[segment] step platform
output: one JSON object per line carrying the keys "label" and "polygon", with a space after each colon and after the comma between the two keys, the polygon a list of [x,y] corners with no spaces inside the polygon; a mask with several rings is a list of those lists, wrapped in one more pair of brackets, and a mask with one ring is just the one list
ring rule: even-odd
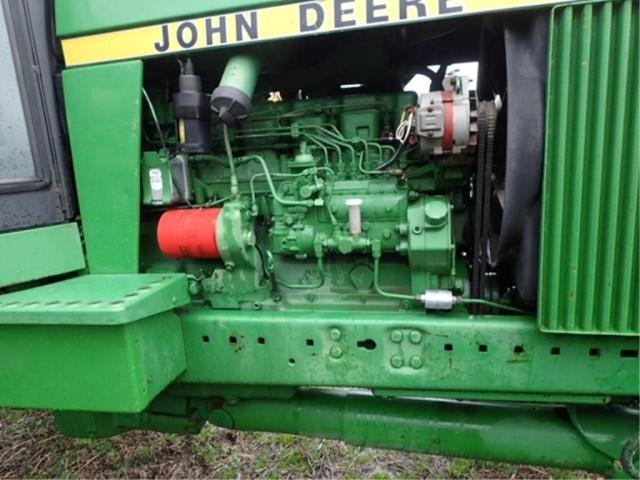
{"label": "step platform", "polygon": [[154,397],[186,369],[186,361],[181,322],[173,310],[191,302],[185,274],[115,274],[111,275],[87,275],[0,296],[0,407],[135,413],[142,411]]}

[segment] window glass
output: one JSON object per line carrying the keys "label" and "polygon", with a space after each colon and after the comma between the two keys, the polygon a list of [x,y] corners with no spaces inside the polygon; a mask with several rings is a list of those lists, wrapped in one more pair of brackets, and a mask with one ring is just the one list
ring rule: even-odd
{"label": "window glass", "polygon": [[0,181],[4,181],[35,176],[35,168],[29,141],[27,128],[15,66],[4,10],[0,1],[0,64],[2,71],[0,78],[0,92],[2,92],[2,99],[0,103]]}

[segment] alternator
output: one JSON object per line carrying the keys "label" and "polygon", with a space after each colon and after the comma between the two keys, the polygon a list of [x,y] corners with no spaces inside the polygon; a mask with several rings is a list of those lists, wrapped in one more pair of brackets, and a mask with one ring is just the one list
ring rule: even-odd
{"label": "alternator", "polygon": [[469,92],[469,78],[460,76],[449,76],[444,79],[443,84],[444,91],[430,92],[421,96],[416,118],[415,132],[420,139],[420,148],[422,153],[426,155],[460,154],[474,151],[477,144],[477,134],[478,130],[475,92]]}

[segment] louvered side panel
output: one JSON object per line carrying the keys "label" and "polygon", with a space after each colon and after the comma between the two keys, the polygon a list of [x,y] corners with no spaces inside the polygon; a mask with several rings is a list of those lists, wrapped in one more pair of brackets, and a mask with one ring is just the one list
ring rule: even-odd
{"label": "louvered side panel", "polygon": [[543,208],[539,309],[539,324],[542,331],[589,334],[636,335],[640,333],[639,236],[639,176],[640,154],[638,141],[640,101],[638,2],[634,0],[584,3],[556,8],[552,17]]}

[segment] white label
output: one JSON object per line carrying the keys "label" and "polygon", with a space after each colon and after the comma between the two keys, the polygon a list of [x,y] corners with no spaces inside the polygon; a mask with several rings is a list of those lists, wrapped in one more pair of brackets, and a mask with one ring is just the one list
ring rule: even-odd
{"label": "white label", "polygon": [[151,190],[151,200],[153,205],[163,205],[163,184],[162,173],[161,169],[157,168],[149,169],[149,175]]}

